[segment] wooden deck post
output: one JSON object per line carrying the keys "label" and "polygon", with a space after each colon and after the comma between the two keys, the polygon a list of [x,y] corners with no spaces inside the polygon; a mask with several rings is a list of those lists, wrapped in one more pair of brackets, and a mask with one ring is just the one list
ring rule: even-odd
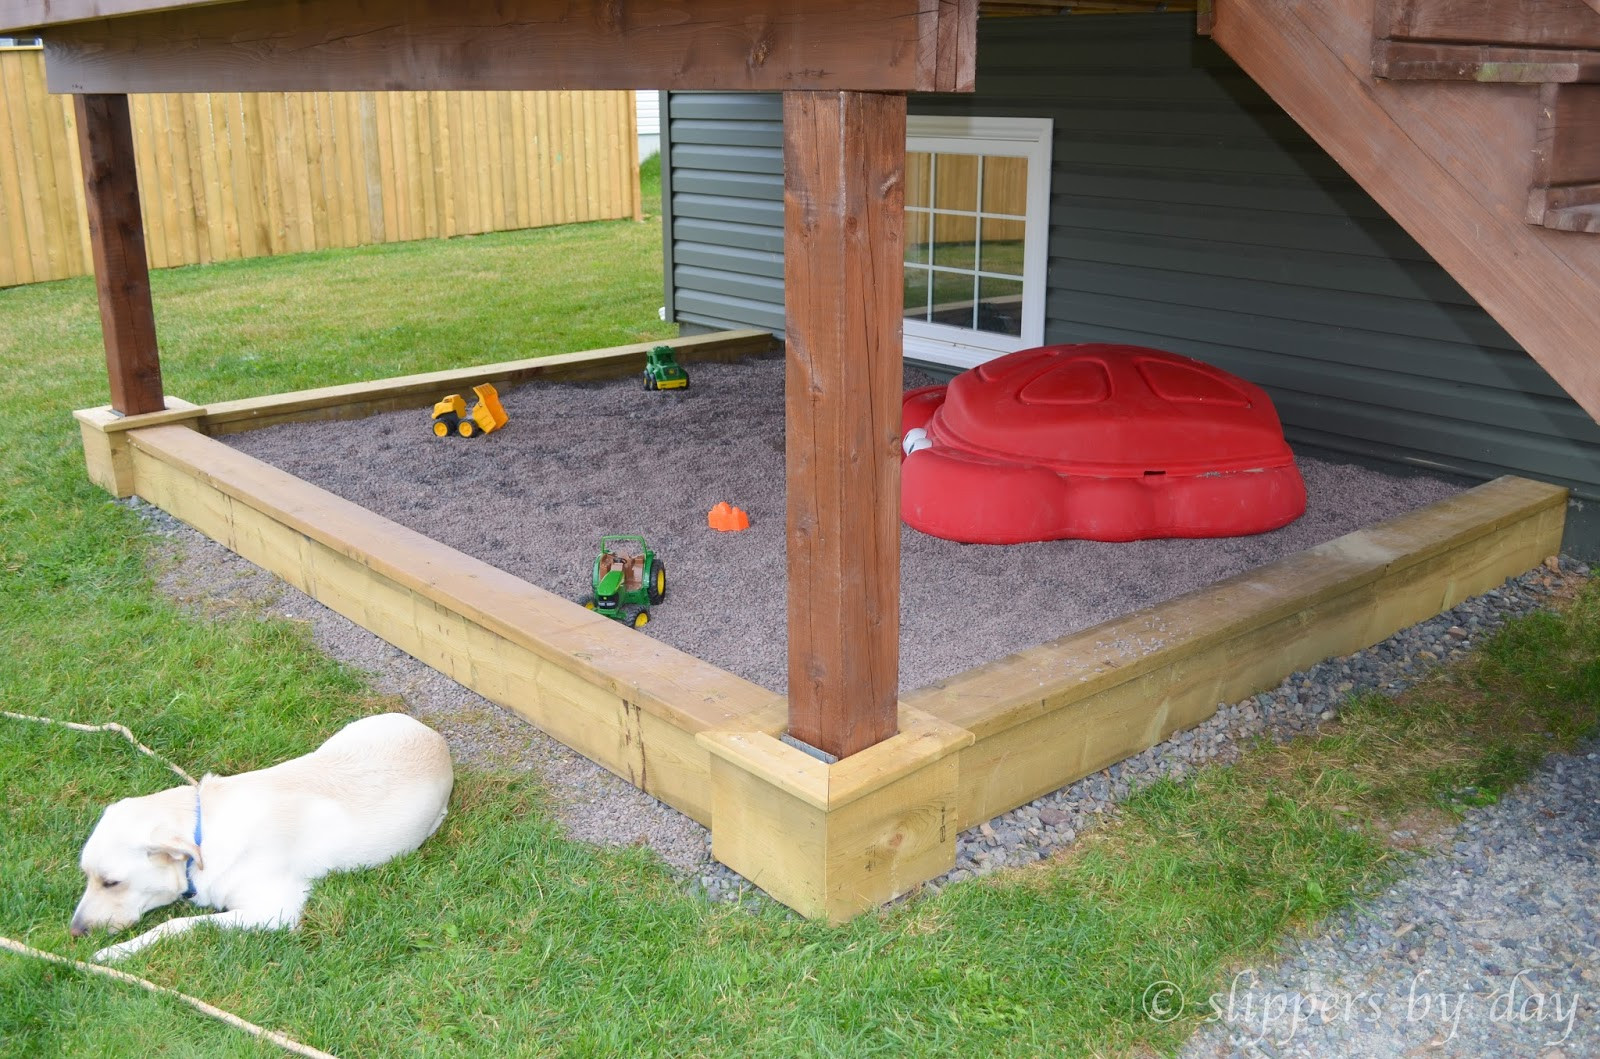
{"label": "wooden deck post", "polygon": [[786,351],[789,734],[840,759],[896,734],[897,725],[900,537],[899,450],[906,101],[904,95],[837,91],[784,92]]}
{"label": "wooden deck post", "polygon": [[74,99],[91,242],[113,410],[130,416],[159,411],[165,408],[154,321],[127,95],[76,95]]}

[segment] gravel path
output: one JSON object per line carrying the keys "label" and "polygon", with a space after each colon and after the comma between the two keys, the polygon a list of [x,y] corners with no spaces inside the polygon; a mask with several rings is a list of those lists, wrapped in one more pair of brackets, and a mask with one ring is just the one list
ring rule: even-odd
{"label": "gravel path", "polygon": [[[1274,966],[1246,969],[1217,1006],[1227,1018],[1215,1018],[1190,1042],[1184,1056],[1536,1056],[1545,1059],[1600,1055],[1600,948],[1595,909],[1600,906],[1600,744],[1571,757],[1553,757],[1534,781],[1494,806],[1472,811],[1453,835],[1424,837],[1438,846],[1379,901],[1333,922],[1319,938],[1291,947]],[[173,598],[205,614],[243,610],[303,621],[325,652],[370,674],[376,692],[401,696],[407,709],[445,733],[458,763],[535,771],[549,788],[553,807],[573,838],[603,844],[647,844],[709,900],[757,903],[767,898],[711,858],[707,830],[158,510],[133,501],[165,544],[162,586]],[[1332,718],[1347,693],[1372,689],[1398,693],[1439,663],[1456,658],[1509,617],[1533,611],[1591,571],[1586,565],[1565,560],[1542,567],[1366,650],[1294,673],[1275,689],[1222,707],[1209,721],[1135,757],[961,834],[956,868],[927,889],[1046,858],[1110,815],[1129,791],[1159,776],[1181,778],[1203,763],[1229,760],[1259,734],[1286,740]]]}
{"label": "gravel path", "polygon": [[1600,1055],[1600,871],[1600,743],[1591,743],[1575,755],[1552,756],[1532,780],[1492,807],[1470,811],[1437,854],[1419,863],[1378,901],[1335,920],[1319,937],[1289,947],[1276,966],[1240,970],[1228,993],[1201,1007],[1212,1021],[1181,1053],[1188,1059],[1218,1056],[1268,1057],[1425,1056],[1557,1058]]}

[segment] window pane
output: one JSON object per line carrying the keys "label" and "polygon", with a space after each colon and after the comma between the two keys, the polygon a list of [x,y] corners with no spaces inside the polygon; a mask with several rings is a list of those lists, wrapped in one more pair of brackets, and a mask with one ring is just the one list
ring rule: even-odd
{"label": "window pane", "polygon": [[1024,247],[1025,221],[984,218],[982,222],[981,271],[1000,273],[1021,278],[1024,273]]}
{"label": "window pane", "polygon": [[928,264],[931,249],[930,243],[931,231],[931,214],[921,210],[907,210],[905,227],[905,259],[907,263]]}
{"label": "window pane", "polygon": [[912,319],[928,319],[929,313],[928,270],[907,265],[904,276],[904,317]]}
{"label": "window pane", "polygon": [[938,266],[971,270],[975,268],[977,221],[975,217],[969,216],[938,214],[934,216],[934,234],[933,263]]}
{"label": "window pane", "polygon": [[984,158],[982,209],[984,213],[1000,213],[1020,216],[1026,214],[1027,196],[1027,159],[1020,157],[1004,157],[994,156]]}
{"label": "window pane", "polygon": [[978,205],[978,180],[979,158],[972,155],[936,155],[935,160],[934,184],[935,208],[976,212]]}
{"label": "window pane", "polygon": [[933,279],[932,303],[929,318],[932,322],[969,329],[974,327],[974,276],[969,273],[946,273],[934,272]]}
{"label": "window pane", "polygon": [[976,321],[976,330],[1015,336],[1020,336],[1022,332],[1022,305],[1023,285],[1021,280],[979,278],[979,302]]}
{"label": "window pane", "polygon": [[931,205],[931,182],[933,169],[932,156],[927,152],[908,152],[906,159],[906,206],[911,207],[927,207]]}

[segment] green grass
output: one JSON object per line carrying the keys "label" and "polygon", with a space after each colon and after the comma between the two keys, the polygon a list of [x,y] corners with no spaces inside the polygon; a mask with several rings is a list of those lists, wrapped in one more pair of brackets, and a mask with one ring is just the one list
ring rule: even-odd
{"label": "green grass", "polygon": [[[1088,836],[1066,858],[915,899],[833,929],[777,911],[712,908],[687,895],[645,850],[602,851],[562,839],[536,784],[524,776],[462,769],[447,826],[419,852],[383,868],[319,883],[299,934],[190,934],[140,955],[127,968],[342,1055],[1071,1055],[1173,1049],[1194,1024],[1195,1009],[1168,1026],[1146,1018],[1140,1003],[1152,981],[1169,979],[1193,999],[1223,988],[1231,968],[1387,882],[1403,856],[1385,842],[1391,821],[1448,814],[1494,798],[1545,753],[1593,730],[1600,693],[1600,595],[1587,591],[1565,617],[1536,616],[1493,639],[1475,663],[1400,700],[1364,700],[1324,734],[1136,794],[1119,821]],[[106,400],[91,284],[72,281],[0,293],[0,699],[7,708],[84,720],[122,719],[154,746],[194,770],[239,771],[306,751],[348,719],[381,707],[356,676],[322,657],[296,624],[241,615],[211,621],[182,614],[153,589],[139,520],[86,483],[70,410]],[[661,336],[658,207],[647,224],[621,222],[167,271],[153,278],[168,391],[200,402]],[[170,785],[170,776],[113,736],[85,735],[0,719],[0,934],[81,958],[105,941],[69,939],[65,924],[79,890],[75,854],[105,801]],[[264,1055],[277,1052],[170,1002],[80,974],[0,953],[0,1052],[35,1056]]]}

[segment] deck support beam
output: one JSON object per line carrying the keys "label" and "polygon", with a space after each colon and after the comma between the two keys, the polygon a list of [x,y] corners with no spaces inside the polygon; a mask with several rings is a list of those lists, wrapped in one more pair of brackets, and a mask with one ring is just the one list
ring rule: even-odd
{"label": "deck support beam", "polygon": [[893,736],[897,728],[899,561],[899,449],[906,99],[899,94],[791,90],[784,93],[785,255],[787,358],[788,678],[790,735],[841,759]]}
{"label": "deck support beam", "polygon": [[113,410],[123,415],[140,415],[165,409],[127,95],[75,95],[74,99],[91,244]]}

